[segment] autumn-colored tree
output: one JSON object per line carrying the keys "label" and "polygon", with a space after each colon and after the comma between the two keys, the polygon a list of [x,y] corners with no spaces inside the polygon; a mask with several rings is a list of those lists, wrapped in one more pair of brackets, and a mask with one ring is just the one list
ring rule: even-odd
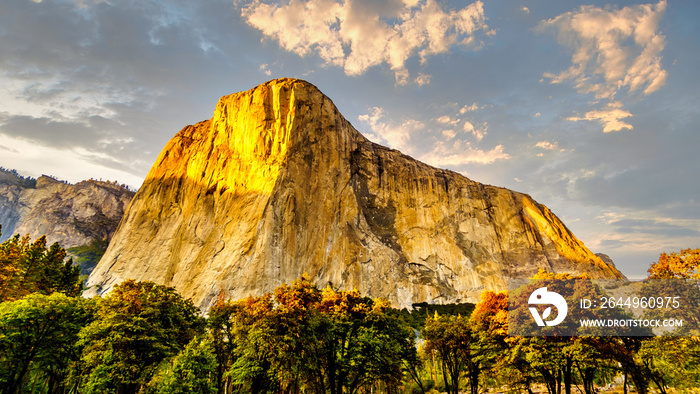
{"label": "autumn-colored tree", "polygon": [[651,298],[673,299],[678,301],[680,307],[653,308],[646,311],[645,317],[656,319],[675,319],[683,321],[683,325],[675,329],[675,335],[689,335],[700,336],[700,272],[700,249],[684,249],[679,253],[661,254],[658,261],[649,267],[649,278],[644,281],[640,295]]}
{"label": "autumn-colored tree", "polygon": [[82,393],[115,393],[126,394],[135,393],[150,381],[159,363],[168,358],[176,355],[198,334],[202,334],[204,330],[204,320],[191,300],[182,298],[173,288],[160,285],[150,282],[137,282],[129,280],[115,286],[112,290],[102,301],[97,312],[98,318],[80,332],[80,343],[84,348],[81,359],[84,370],[84,383]]}
{"label": "autumn-colored tree", "polygon": [[363,297],[356,291],[335,291],[329,288],[320,291],[303,277],[290,285],[282,285],[271,294],[239,301],[239,313],[231,313],[231,317],[240,321],[231,323],[235,340],[235,360],[230,371],[233,382],[247,392],[279,391],[292,393],[302,391],[333,394],[354,393],[362,387],[381,381],[386,385],[396,387],[403,378],[402,365],[415,349],[412,331],[400,325],[398,320],[387,314],[388,302]]}
{"label": "autumn-colored tree", "polygon": [[475,330],[481,332],[487,332],[494,337],[504,337],[508,335],[508,294],[504,291],[500,292],[484,291],[481,295],[481,300],[476,306],[470,317],[470,322]]}
{"label": "autumn-colored tree", "polygon": [[649,275],[649,279],[700,279],[700,249],[684,249],[679,253],[662,253],[659,258],[658,262],[652,264],[648,271]]}
{"label": "autumn-colored tree", "polygon": [[[509,368],[506,362],[507,358],[508,343],[506,341],[508,334],[508,297],[507,292],[484,291],[481,295],[481,299],[470,316],[469,323],[476,341],[473,353],[475,359],[481,366],[481,370],[489,373],[495,378],[499,375],[503,376]],[[470,377],[472,392],[477,389],[480,375]]]}
{"label": "autumn-colored tree", "polygon": [[71,259],[66,260],[66,251],[56,243],[47,248],[45,235],[31,243],[29,236],[22,237],[16,235],[0,244],[0,301],[6,301],[15,300],[35,292],[48,295],[54,292],[60,292],[70,296],[78,296],[82,291],[82,283],[79,278],[80,274],[79,268],[73,264]]}
{"label": "autumn-colored tree", "polygon": [[684,249],[677,253],[662,253],[658,261],[652,264],[648,270],[649,276],[644,282],[641,294],[645,296],[679,297],[682,302],[679,308],[652,309],[646,315],[652,318],[673,318],[683,320],[684,325],[676,330],[676,334],[694,336],[682,337],[659,336],[645,341],[641,347],[640,354],[654,374],[651,378],[658,387],[667,383],[679,388],[697,387],[700,382],[700,335],[698,328],[700,324],[700,290],[697,282],[700,278],[700,249]]}

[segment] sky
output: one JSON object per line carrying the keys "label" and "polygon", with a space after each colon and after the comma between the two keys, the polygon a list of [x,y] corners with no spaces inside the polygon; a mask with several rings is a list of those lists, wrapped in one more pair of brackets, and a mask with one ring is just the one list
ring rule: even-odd
{"label": "sky", "polygon": [[595,253],[606,253],[629,278],[642,278],[660,253],[700,247],[700,1],[625,2],[512,0],[476,1],[404,0],[161,1],[143,0],[4,0],[0,3],[0,165],[34,177],[45,174],[73,182],[91,178],[113,180],[138,188],[166,142],[187,125],[210,118],[220,96],[250,89],[272,78],[293,77],[309,81],[330,97],[345,117],[368,138],[438,167],[452,170],[480,182],[524,192],[550,208]]}

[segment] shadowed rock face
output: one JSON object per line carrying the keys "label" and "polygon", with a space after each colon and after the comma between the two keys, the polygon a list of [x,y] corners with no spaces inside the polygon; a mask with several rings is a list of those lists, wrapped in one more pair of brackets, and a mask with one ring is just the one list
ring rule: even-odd
{"label": "shadowed rock face", "polygon": [[434,168],[396,151],[369,142],[340,114],[330,99],[308,82],[290,79],[274,80],[247,91],[221,98],[211,119],[183,129],[166,145],[124,216],[107,251],[89,279],[90,294],[106,291],[125,279],[150,280],[173,286],[206,311],[221,293],[232,299],[266,292],[305,273],[320,286],[329,285],[336,289],[356,288],[369,296],[389,298],[395,306],[409,306],[414,302],[476,302],[482,289],[504,290],[506,277],[530,277],[540,268],[588,274],[593,277],[622,277],[618,271],[593,254],[546,208],[524,194],[475,182],[453,172]]}

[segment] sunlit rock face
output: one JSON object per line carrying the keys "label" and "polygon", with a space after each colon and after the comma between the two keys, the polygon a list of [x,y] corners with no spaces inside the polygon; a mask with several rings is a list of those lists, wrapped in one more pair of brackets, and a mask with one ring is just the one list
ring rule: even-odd
{"label": "sunlit rock face", "polygon": [[45,176],[39,177],[34,185],[26,185],[6,175],[0,179],[0,224],[2,224],[2,241],[16,234],[29,235],[33,241],[43,235],[47,236],[48,243],[58,242],[62,247],[67,248],[87,244],[93,240],[108,240],[114,232],[125,210],[134,194],[126,188],[109,182],[95,181],[83,181],[76,184],[70,184]]}
{"label": "sunlit rock face", "polygon": [[403,154],[368,141],[337,111],[332,101],[311,84],[300,80],[280,79],[220,99],[212,118],[181,130],[164,148],[123,218],[104,257],[88,280],[89,294],[102,293],[125,279],[152,280],[175,288],[206,311],[220,294],[235,299],[267,292],[306,273],[319,286],[347,289],[356,288],[368,296],[389,298],[395,306],[404,307],[416,302],[476,302],[482,290],[504,290],[508,277],[530,277],[540,268],[586,274],[595,277],[621,277],[620,273],[589,251],[549,210],[524,194],[478,183],[456,173],[432,167]]}

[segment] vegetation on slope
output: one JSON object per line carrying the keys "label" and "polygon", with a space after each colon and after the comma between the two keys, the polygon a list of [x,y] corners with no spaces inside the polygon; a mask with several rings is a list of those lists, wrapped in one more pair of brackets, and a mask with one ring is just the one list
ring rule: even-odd
{"label": "vegetation on slope", "polygon": [[75,262],[78,266],[82,275],[88,277],[106,251],[109,241],[107,240],[94,239],[90,243],[66,249],[68,253],[75,257]]}
{"label": "vegetation on slope", "polygon": [[14,169],[7,169],[0,166],[0,183],[7,183],[15,185],[26,188],[35,188],[37,179],[30,177],[26,177],[21,175]]}

